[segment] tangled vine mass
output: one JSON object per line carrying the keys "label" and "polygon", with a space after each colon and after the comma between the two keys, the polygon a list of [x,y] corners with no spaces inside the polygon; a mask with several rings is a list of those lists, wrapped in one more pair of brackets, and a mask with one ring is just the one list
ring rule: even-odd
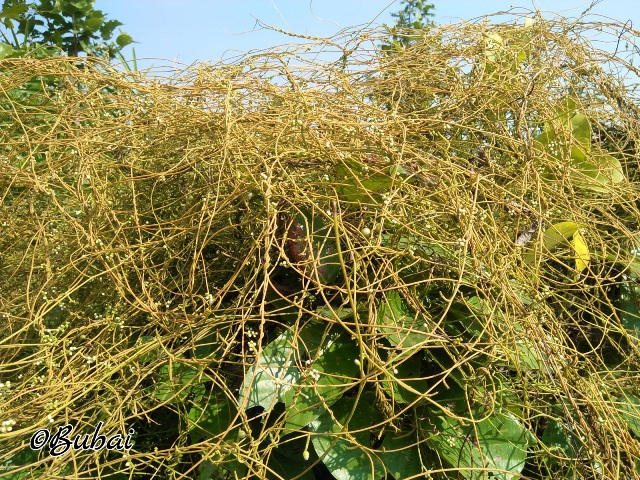
{"label": "tangled vine mass", "polygon": [[[407,33],[410,46],[380,51],[384,30],[348,30],[331,39],[304,38],[304,43],[249,54],[225,63],[198,64],[164,78],[126,72],[94,58],[3,59],[0,81],[0,421],[0,465],[19,474],[48,478],[80,472],[87,478],[479,478],[636,478],[640,471],[640,329],[639,143],[638,70],[632,62],[638,32],[620,24],[538,17],[533,21],[461,23]],[[107,432],[136,432],[127,452],[74,450],[58,458],[28,447],[36,430],[72,423],[78,431],[90,431],[100,421]]]}

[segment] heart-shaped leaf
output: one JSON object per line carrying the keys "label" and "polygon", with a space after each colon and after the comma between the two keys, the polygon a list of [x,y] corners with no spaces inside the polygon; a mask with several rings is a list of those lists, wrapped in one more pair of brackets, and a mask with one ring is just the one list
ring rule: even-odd
{"label": "heart-shaped leaf", "polygon": [[527,448],[535,442],[534,437],[511,412],[493,412],[484,419],[482,411],[471,412],[474,418],[483,419],[474,424],[463,426],[458,420],[442,415],[435,415],[430,420],[437,432],[427,442],[452,466],[459,469],[458,474],[465,479],[483,479],[489,475],[493,478],[506,480],[519,479],[527,457]]}

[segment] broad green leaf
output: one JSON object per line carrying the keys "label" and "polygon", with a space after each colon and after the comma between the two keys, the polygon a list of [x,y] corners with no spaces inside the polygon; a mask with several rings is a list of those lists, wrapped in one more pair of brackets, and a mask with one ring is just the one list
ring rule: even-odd
{"label": "broad green leaf", "polygon": [[[567,221],[554,224],[545,230],[543,237],[543,243],[546,251],[550,251],[562,244],[573,246],[571,240],[574,235],[582,226],[574,222]],[[531,263],[535,260],[537,252],[533,249],[529,249],[523,258],[526,263]]]}
{"label": "broad green leaf", "polygon": [[489,40],[489,44],[494,45],[500,46],[504,45],[504,39],[499,34],[495,33],[490,33],[492,34],[487,34],[486,36]]}
{"label": "broad green leaf", "polygon": [[37,469],[28,466],[38,462],[39,452],[31,449],[27,446],[15,454],[7,461],[1,464],[0,467],[1,476],[3,479],[14,480],[31,479],[40,477],[37,473]]}
{"label": "broad green leaf", "polygon": [[453,310],[451,312],[462,325],[465,332],[471,333],[476,339],[485,334],[485,316],[489,316],[493,314],[491,306],[484,300],[476,296],[464,300],[464,304],[460,304],[462,308],[457,309],[453,306],[457,304],[452,305]]}
{"label": "broad green leaf", "polygon": [[287,408],[286,421],[286,429],[299,430],[317,418],[323,411],[323,406],[330,406],[340,398],[342,394],[352,386],[359,371],[359,367],[356,362],[359,357],[359,351],[354,341],[345,334],[331,334],[318,351],[317,357],[309,362],[298,385],[284,393],[283,400]]}
{"label": "broad green leaf", "polygon": [[93,52],[93,48],[90,42],[87,41],[81,38],[78,42],[79,43],[82,50],[82,51],[90,53]]}
{"label": "broad green leaf", "polygon": [[327,306],[321,306],[315,311],[319,316],[327,319],[333,321],[337,318],[342,320],[354,317],[353,316],[353,311],[351,308],[343,307],[332,308]]}
{"label": "broad green leaf", "polygon": [[619,302],[620,314],[621,320],[623,325],[630,335],[640,339],[640,287],[636,282],[637,276],[633,275],[620,285]]}
{"label": "broad green leaf", "polygon": [[322,219],[317,216],[313,218],[313,230],[312,235],[314,250],[317,254],[317,268],[320,282],[324,284],[329,284],[334,281],[342,269],[339,256],[337,253],[336,241],[333,224],[326,225]]}
{"label": "broad green leaf", "polygon": [[239,403],[242,408],[246,409],[256,406],[261,406],[267,411],[271,410],[277,402],[284,401],[283,394],[298,383],[302,375],[298,365],[303,361],[304,353],[303,346],[298,343],[295,330],[290,328],[281,334],[273,341],[266,346],[257,360],[247,371],[240,390]]}
{"label": "broad green leaf", "polygon": [[118,46],[122,48],[132,43],[133,43],[133,38],[129,35],[125,33],[120,33],[116,39],[116,42]]}
{"label": "broad green leaf", "polygon": [[522,303],[526,305],[530,305],[535,302],[530,295],[525,289],[520,282],[515,279],[509,279],[509,283],[512,289],[517,295]]}
{"label": "broad green leaf", "polygon": [[592,157],[601,167],[600,175],[605,177],[606,180],[614,184],[622,183],[626,178],[621,164],[619,160],[611,155],[605,154],[600,155],[595,155]]}
{"label": "broad green leaf", "polygon": [[215,437],[224,432],[231,431],[236,431],[237,427],[231,430],[230,427],[237,413],[237,408],[233,402],[222,392],[214,392],[209,397],[205,397],[194,403],[187,415],[187,426],[192,443],[197,443],[202,437],[211,438]]}
{"label": "broad green leaf", "polygon": [[489,62],[496,62],[500,60],[499,53],[500,48],[504,46],[504,41],[502,37],[496,33],[486,34],[487,40],[487,48],[485,51],[485,56]]}
{"label": "broad green leaf", "polygon": [[14,52],[14,48],[10,45],[6,43],[2,42],[0,42],[0,60],[5,58],[13,54]]}
{"label": "broad green leaf", "polygon": [[295,219],[306,234],[306,240],[311,241],[313,256],[313,261],[317,270],[318,278],[322,284],[331,284],[336,278],[342,269],[336,246],[336,242],[333,224],[324,220],[321,216],[312,214],[306,211],[297,214]]}
{"label": "broad green leaf", "polygon": [[[310,423],[309,428],[314,434],[312,438],[313,444],[318,455],[336,480],[372,480],[381,478],[385,471],[380,459],[367,453],[362,447],[369,448],[370,444],[371,427],[383,421],[382,415],[375,407],[375,399],[372,394],[364,394],[359,397],[342,398],[331,407],[331,413],[324,411],[317,419]],[[354,432],[348,436],[344,435],[345,431]]]}
{"label": "broad green leaf", "polygon": [[568,221],[554,224],[544,231],[544,246],[550,251],[561,243],[568,243],[581,226],[573,222]]}
{"label": "broad green leaf", "polygon": [[[554,420],[550,420],[541,437],[541,440],[544,445],[557,455],[569,458],[577,458],[580,449],[579,441],[571,431],[571,429],[563,424]],[[552,465],[558,464],[554,456],[547,456],[547,464]]]}
{"label": "broad green leaf", "polygon": [[571,242],[574,249],[576,255],[575,262],[577,271],[580,272],[587,268],[590,260],[590,255],[588,247],[581,234],[578,229],[574,234]]}
{"label": "broad green leaf", "polygon": [[[629,270],[635,277],[636,278],[640,278],[640,259],[633,258],[628,264]],[[607,255],[607,259],[615,261],[619,259],[614,256],[611,256]]]}
{"label": "broad green leaf", "polygon": [[640,438],[640,398],[633,395],[626,394],[618,399],[619,404],[618,409],[629,428],[636,436]]}
{"label": "broad green leaf", "polygon": [[159,351],[159,344],[156,337],[150,336],[141,336],[136,340],[135,344],[137,352],[145,352],[137,357],[137,361],[141,363],[149,363],[157,359]]}
{"label": "broad green leaf", "polygon": [[108,20],[101,26],[100,31],[101,35],[104,39],[108,39],[112,37],[113,31],[119,26],[124,25],[120,22],[116,20]]}
{"label": "broad green leaf", "polygon": [[341,198],[348,202],[360,202],[366,204],[378,203],[381,199],[381,194],[392,186],[394,182],[393,176],[351,159],[344,159],[343,162],[336,166],[336,177],[340,185],[337,190]]}
{"label": "broad green leaf", "polygon": [[177,398],[183,401],[193,392],[194,387],[203,382],[202,378],[202,367],[196,367],[180,362],[172,362],[161,366],[159,373],[159,378],[155,386],[154,398],[161,402],[170,401]]}
{"label": "broad green leaf", "polygon": [[102,25],[104,21],[104,17],[98,16],[100,17],[95,17],[87,19],[85,23],[89,30],[93,31],[94,32],[99,29]]}
{"label": "broad green leaf", "polygon": [[382,244],[387,247],[393,248],[399,250],[412,249],[417,252],[422,253],[427,257],[438,256],[449,258],[453,254],[439,244],[428,242],[418,237],[411,235],[404,236],[385,234],[382,235]]}
{"label": "broad green leaf", "polygon": [[396,433],[389,429],[382,438],[382,444],[377,448],[383,452],[378,454],[382,460],[387,471],[393,475],[395,479],[418,478],[423,474],[423,467],[420,461],[420,452],[416,432],[409,433],[401,431]]}
{"label": "broad green leaf", "polygon": [[549,129],[545,128],[545,129],[542,133],[535,137],[534,142],[534,146],[536,146],[541,150],[547,150],[547,148],[556,137],[556,134]]}
{"label": "broad green leaf", "polygon": [[389,171],[391,176],[395,176],[410,177],[411,173],[405,168],[401,165],[391,165],[393,166],[389,167]]}
{"label": "broad green leaf", "polygon": [[24,14],[28,12],[29,8],[28,4],[20,3],[16,3],[12,5],[7,5],[8,2],[4,2],[4,4],[0,12],[0,18],[5,18],[18,19]]}
{"label": "broad green leaf", "polygon": [[[200,480],[217,480],[231,478],[243,479],[247,477],[247,472],[248,468],[245,462],[241,463],[235,458],[228,454],[226,455],[216,450],[202,455],[206,459],[200,463],[197,469],[198,475],[195,479]],[[231,471],[235,477],[229,477]],[[129,476],[126,478],[130,480]],[[111,480],[109,477],[107,480]]]}
{"label": "broad green leaf", "polygon": [[574,116],[577,109],[577,105],[575,101],[568,97],[566,97],[561,100],[561,104],[556,110],[557,116],[555,120],[559,120],[565,126],[573,115]]}
{"label": "broad green leaf", "polygon": [[576,183],[584,183],[584,187],[594,191],[606,193],[610,191],[608,187],[621,183],[626,178],[622,170],[622,167],[618,159],[608,154],[595,154],[590,156],[588,160],[571,162],[573,170],[572,177]]}
{"label": "broad green leaf", "polygon": [[390,344],[405,355],[412,355],[416,347],[424,343],[427,338],[427,326],[424,319],[419,315],[411,314],[407,306],[400,295],[398,291],[390,291],[385,296],[378,307],[376,323],[378,332],[383,335],[388,340]]}
{"label": "broad green leaf", "polygon": [[[420,393],[426,392],[428,385],[426,381],[421,374],[423,351],[418,353],[406,359],[401,359],[396,365],[392,362],[388,363],[388,368],[393,369],[382,384],[385,391],[393,401],[400,403],[411,403],[420,397]],[[415,389],[418,393],[411,391]]]}
{"label": "broad green leaf", "polygon": [[92,0],[67,0],[69,4],[70,4],[79,9],[83,9],[92,6],[93,2]]}
{"label": "broad green leaf", "polygon": [[[489,473],[492,478],[510,480],[519,478],[527,457],[527,448],[535,442],[534,437],[510,411],[501,413],[496,412],[475,424],[464,426],[458,421],[446,416],[436,415],[431,418],[431,422],[436,428],[436,433],[427,441],[451,466],[459,469],[459,475],[467,479],[485,479]],[[479,419],[483,417],[482,412],[476,412],[473,416]]]}
{"label": "broad green leaf", "polygon": [[196,358],[201,359],[209,357],[216,349],[218,345],[219,332],[213,332],[202,338],[194,342],[193,356]]}
{"label": "broad green leaf", "polygon": [[570,121],[571,123],[573,139],[577,141],[584,150],[584,152],[589,152],[591,144],[592,136],[590,124],[587,116],[581,113],[577,113],[571,117]]}
{"label": "broad green leaf", "polygon": [[[515,340],[515,345],[501,344],[499,347],[507,361],[507,365],[510,369],[522,372],[538,371],[541,370],[546,371],[545,358],[541,353],[534,340],[527,335],[520,324],[514,324],[514,330],[520,333]],[[549,336],[546,341],[552,341]]]}
{"label": "broad green leaf", "polygon": [[302,428],[321,413],[320,405],[330,405],[341,397],[342,392],[351,387],[359,369],[355,361],[359,356],[359,351],[356,345],[347,334],[330,333],[325,335],[326,326],[319,323],[313,323],[296,333],[292,328],[285,331],[265,348],[255,364],[248,370],[240,390],[239,402],[243,409],[261,405],[268,412],[279,402],[283,403],[287,410],[287,428],[294,430]]}

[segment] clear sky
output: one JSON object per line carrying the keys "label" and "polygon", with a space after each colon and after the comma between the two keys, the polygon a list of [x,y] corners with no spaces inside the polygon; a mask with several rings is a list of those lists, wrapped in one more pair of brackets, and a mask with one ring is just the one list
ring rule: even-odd
{"label": "clear sky", "polygon": [[[293,39],[276,32],[260,29],[256,20],[283,30],[318,36],[330,36],[346,27],[372,23],[395,23],[390,14],[403,8],[400,1],[386,0],[96,0],[95,8],[103,10],[109,18],[124,22],[123,29],[138,42],[134,47],[138,58],[157,59],[141,62],[142,66],[157,65],[170,65],[172,60],[185,65],[198,61],[217,60],[233,57],[240,53],[293,42]],[[568,17],[576,17],[591,4],[591,0],[430,0],[435,5],[436,23],[450,23],[512,9],[518,12],[537,9],[549,12],[557,12]],[[623,21],[632,20],[634,28],[640,30],[640,0],[603,0],[592,9],[593,13]],[[125,47],[124,58],[131,58],[131,47]]]}

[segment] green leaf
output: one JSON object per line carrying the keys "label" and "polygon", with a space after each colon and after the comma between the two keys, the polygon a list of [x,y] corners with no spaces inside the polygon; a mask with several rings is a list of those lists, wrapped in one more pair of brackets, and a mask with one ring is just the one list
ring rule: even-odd
{"label": "green leaf", "polygon": [[449,310],[448,317],[461,325],[462,329],[457,331],[455,335],[464,334],[466,339],[479,339],[486,336],[485,327],[486,324],[485,317],[493,315],[491,306],[484,300],[476,296],[473,296],[461,302],[454,302]]}
{"label": "green leaf", "polygon": [[590,124],[587,116],[581,113],[577,113],[571,117],[570,121],[571,123],[573,139],[577,141],[583,149],[587,152],[589,151],[591,144],[592,136]]}
{"label": "green leaf", "polygon": [[421,375],[423,352],[418,353],[404,360],[401,360],[397,363],[389,362],[388,368],[393,369],[382,384],[384,389],[392,400],[399,403],[411,403],[418,399],[422,393],[426,392],[428,387],[427,381]]}
{"label": "green leaf", "polygon": [[[559,246],[563,244],[574,247],[574,243],[572,241],[573,236],[583,226],[573,222],[568,221],[564,222],[555,223],[545,230],[543,238],[543,243],[546,251],[550,252]],[[537,252],[531,248],[525,255],[524,259],[526,263],[532,263],[535,259]],[[584,249],[582,250],[580,255],[585,255]]]}
{"label": "green leaf", "polygon": [[640,338],[640,287],[636,282],[635,275],[620,284],[619,303],[621,322],[630,335]]}
{"label": "green leaf", "polygon": [[209,357],[216,349],[218,345],[217,340],[219,337],[219,332],[212,332],[205,337],[198,340],[194,343],[193,356],[196,358],[201,359]]}
{"label": "green leaf", "polygon": [[304,211],[296,215],[295,220],[300,227],[305,236],[298,241],[311,242],[311,249],[313,256],[308,259],[313,263],[306,265],[307,274],[315,276],[316,271],[318,279],[322,284],[329,284],[333,282],[341,271],[341,265],[339,256],[337,252],[336,241],[332,222],[328,225],[320,215],[318,215]]}
{"label": "green leaf", "polygon": [[[313,444],[318,455],[336,480],[349,480],[354,479],[371,480],[380,478],[386,472],[380,459],[367,453],[362,447],[369,449],[371,427],[383,421],[382,414],[375,409],[375,399],[372,394],[365,394],[357,398],[351,397],[341,399],[331,407],[331,412],[325,411],[314,421],[310,423],[309,430],[315,434],[312,438]],[[345,431],[353,432],[349,436],[343,435]]]}
{"label": "green leaf", "polygon": [[377,454],[381,457],[387,471],[393,475],[395,479],[416,478],[420,478],[424,471],[420,460],[421,459],[417,434],[415,431],[410,433],[401,431],[397,432],[387,431],[382,439],[382,444],[377,448],[383,452]]}
{"label": "green leaf", "polygon": [[394,290],[387,293],[378,307],[376,323],[378,332],[386,338],[392,346],[408,355],[412,355],[417,347],[423,344],[428,337],[427,327],[422,316],[410,314],[409,309],[398,292]]}
{"label": "green leaf", "polygon": [[224,432],[237,432],[237,426],[232,429],[230,427],[237,414],[237,408],[232,400],[231,400],[222,392],[214,392],[210,397],[201,399],[193,404],[187,415],[187,426],[191,440],[194,444],[204,437],[209,438],[215,437]]}
{"label": "green leaf", "polygon": [[625,394],[617,400],[621,403],[618,409],[629,428],[639,439],[640,437],[640,398],[633,395]]}
{"label": "green leaf", "polygon": [[313,220],[312,241],[313,251],[316,252],[317,264],[317,268],[319,279],[322,284],[329,284],[333,282],[341,271],[341,265],[339,255],[337,254],[336,241],[333,226],[334,224],[326,225],[322,218],[314,215]]}
{"label": "green leaf", "polygon": [[104,17],[93,17],[95,18],[90,18],[88,19],[84,22],[87,27],[90,31],[94,32],[99,29],[100,29],[104,21]]}
{"label": "green leaf", "polygon": [[67,0],[67,5],[70,5],[74,7],[84,14],[86,14],[93,10],[93,4],[95,0]]}
{"label": "green leaf", "polygon": [[37,471],[38,470],[28,466],[34,464],[38,461],[39,452],[31,449],[32,448],[23,448],[8,460],[0,465],[0,471],[3,479],[16,480],[38,478]]}
{"label": "green leaf", "polygon": [[[311,467],[319,459],[310,444],[308,446],[308,435],[300,432],[295,433],[281,437],[278,445],[271,453],[268,464],[269,470],[267,474],[267,479],[287,479],[294,478],[302,480],[314,480],[315,476]],[[307,460],[304,459],[303,452],[308,449],[309,456]]]}
{"label": "green leaf", "polygon": [[316,359],[311,362],[300,382],[296,387],[289,390],[282,397],[287,408],[286,421],[286,429],[299,430],[317,418],[323,411],[322,407],[331,405],[339,399],[344,392],[350,388],[358,374],[359,368],[355,361],[359,356],[359,350],[353,341],[346,335],[332,335],[318,351]]}
{"label": "green leaf", "polygon": [[[534,437],[510,411],[501,413],[496,412],[472,425],[464,426],[457,420],[446,416],[437,415],[432,417],[431,421],[435,426],[437,433],[428,439],[428,443],[453,467],[458,468],[458,474],[467,479],[485,479],[489,473],[493,478],[507,480],[519,478],[525,464],[528,446],[535,442]],[[472,412],[475,419],[483,418],[483,412]]]}
{"label": "green leaf", "polygon": [[178,399],[184,401],[192,392],[197,383],[201,382],[202,371],[202,367],[197,368],[188,364],[179,362],[171,362],[161,367],[159,373],[159,379],[155,387],[154,398],[162,402]]}
{"label": "green leaf", "polygon": [[143,335],[136,340],[135,344],[137,352],[144,351],[137,359],[137,361],[144,364],[152,362],[158,358],[159,345],[156,337],[145,335]]}
{"label": "green leaf", "polygon": [[327,319],[333,321],[337,319],[343,320],[348,318],[353,317],[353,309],[346,307],[340,307],[342,306],[336,308],[327,306],[321,306],[315,311],[319,316]]}
{"label": "green leaf", "polygon": [[608,154],[593,154],[588,160],[578,161],[573,161],[572,166],[573,170],[572,175],[574,181],[593,191],[608,193],[611,187],[622,182],[626,178],[622,170],[622,167],[618,159]]}
{"label": "green leaf", "polygon": [[[248,468],[246,463],[240,463],[234,458],[230,460],[227,456],[224,460],[220,459],[225,455],[221,455],[217,450],[212,453],[203,454],[204,460],[199,463],[197,470],[198,473],[197,480],[216,480],[232,478],[246,478]],[[231,471],[235,476],[230,476]],[[131,479],[128,475],[126,479]]]}
{"label": "green leaf", "polygon": [[28,12],[29,6],[25,3],[18,2],[11,5],[6,5],[5,1],[0,12],[0,18],[19,19],[23,15]]}
{"label": "green leaf", "polygon": [[436,256],[448,258],[452,256],[452,253],[442,246],[436,243],[428,242],[414,235],[401,236],[397,235],[391,235],[386,233],[382,235],[382,244],[387,247],[393,248],[399,250],[404,250],[410,248],[419,253],[423,254],[429,258]]}
{"label": "green leaf", "polygon": [[[541,437],[542,443],[554,453],[559,456],[570,458],[577,458],[580,448],[580,444],[578,440],[568,427],[561,423],[554,420],[550,420]],[[552,455],[546,457],[548,466],[557,465],[557,459]]]}
{"label": "green leaf", "polygon": [[119,34],[115,41],[120,48],[122,48],[132,43],[133,43],[133,38],[129,35],[123,32]]}
{"label": "green leaf", "polygon": [[239,403],[242,408],[246,409],[256,406],[261,406],[267,411],[271,410],[277,402],[283,402],[283,394],[299,382],[302,374],[298,366],[303,361],[304,353],[304,346],[298,343],[298,338],[294,329],[290,328],[281,334],[272,342],[265,347],[256,362],[247,370],[240,390]]}
{"label": "green leaf", "polygon": [[359,368],[355,361],[359,356],[359,350],[347,334],[324,332],[329,327],[315,322],[296,333],[293,328],[288,329],[265,348],[254,366],[248,370],[240,390],[239,404],[244,408],[260,406],[269,411],[279,402],[283,402],[286,408],[287,429],[298,430],[320,415],[322,404],[330,405],[340,398],[341,394],[351,386]]}
{"label": "green leaf", "polygon": [[123,25],[122,23],[116,20],[111,20],[104,22],[100,29],[101,37],[106,40],[110,39],[115,29],[116,28]]}
{"label": "green leaf", "polygon": [[581,226],[573,222],[568,221],[554,224],[544,231],[544,246],[550,251],[560,244],[563,243],[568,243]]}
{"label": "green leaf", "polygon": [[0,42],[0,60],[8,57],[14,53],[14,48],[10,45],[6,43],[2,42]]}
{"label": "green leaf", "polygon": [[485,56],[489,62],[496,62],[500,60],[500,56],[499,54],[500,50],[504,45],[504,41],[502,37],[496,33],[486,34],[487,40],[487,48],[485,51]]}
{"label": "green leaf", "polygon": [[336,177],[341,184],[337,189],[342,201],[369,204],[374,204],[381,201],[381,194],[392,186],[394,182],[394,178],[390,175],[367,166],[351,159],[344,159],[343,162],[336,166]]}

